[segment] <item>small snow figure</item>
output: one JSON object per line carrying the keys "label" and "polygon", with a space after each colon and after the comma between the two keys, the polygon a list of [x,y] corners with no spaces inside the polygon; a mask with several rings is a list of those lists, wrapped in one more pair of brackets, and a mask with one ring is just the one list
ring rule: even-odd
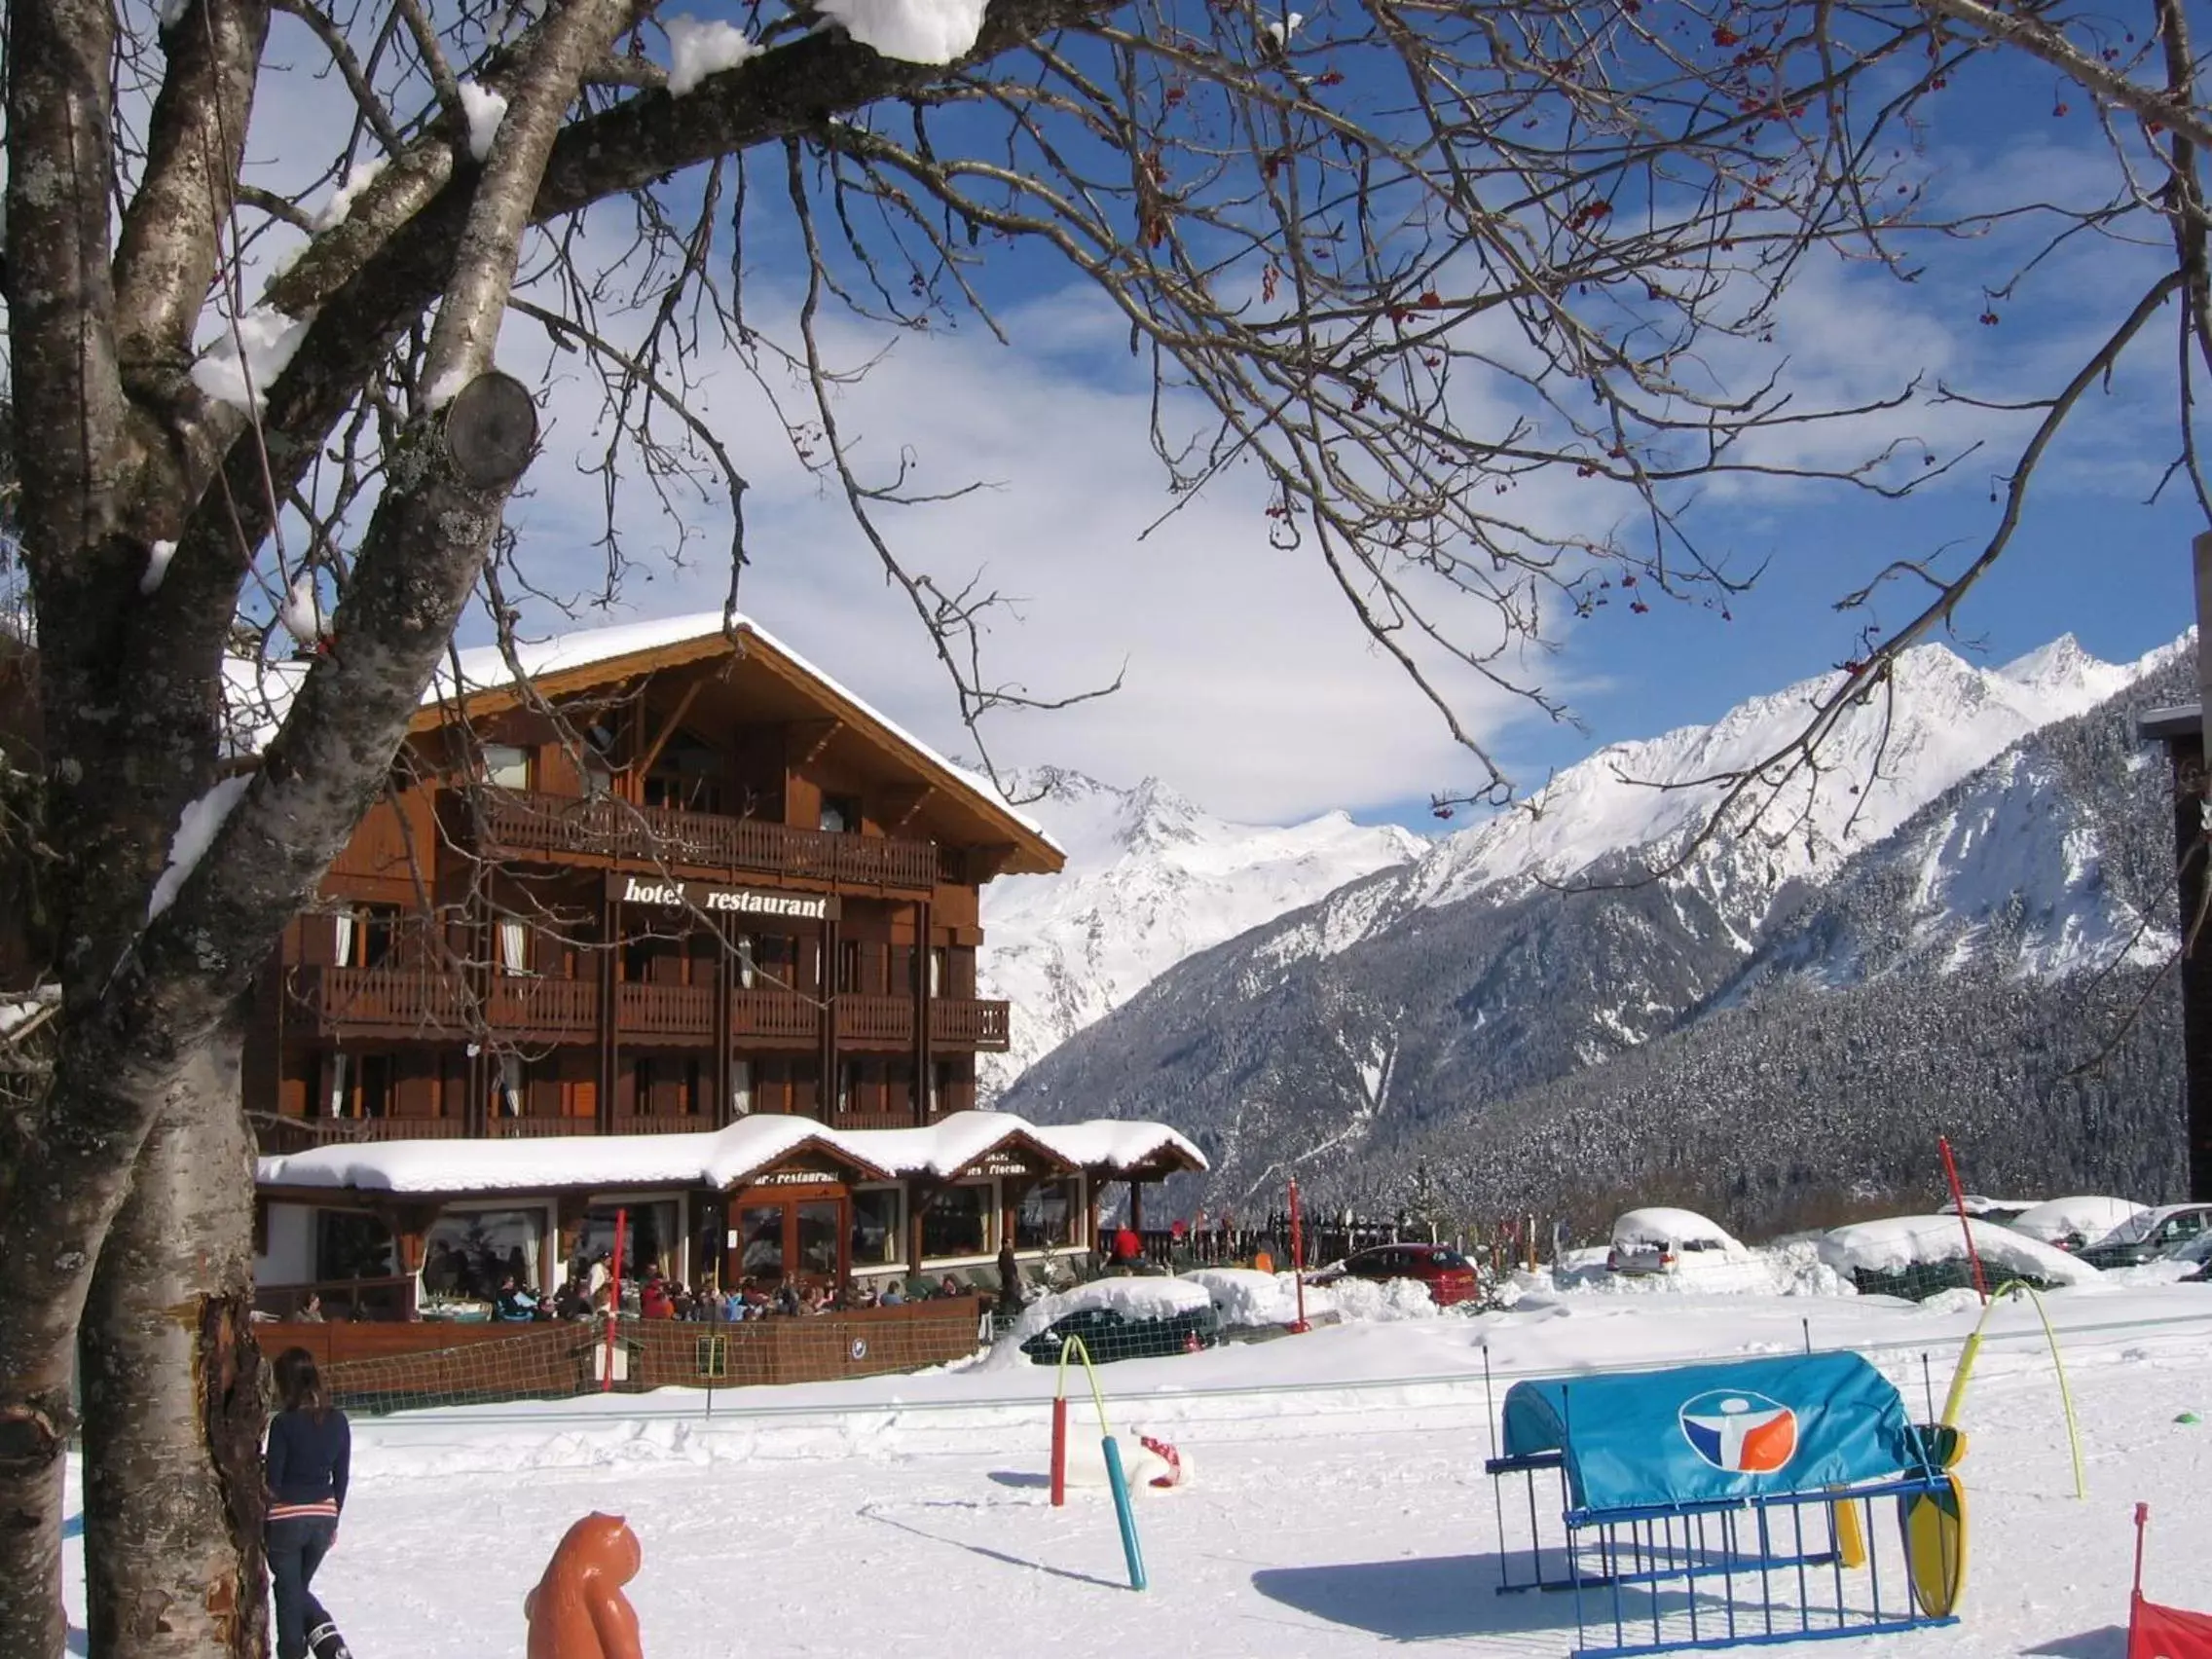
{"label": "small snow figure", "polygon": [[594,1512],[575,1523],[562,1539],[536,1587],[526,1598],[524,1610],[528,1626],[527,1659],[643,1659],[637,1616],[620,1588],[636,1576],[642,1563],[642,1545],[622,1517]]}

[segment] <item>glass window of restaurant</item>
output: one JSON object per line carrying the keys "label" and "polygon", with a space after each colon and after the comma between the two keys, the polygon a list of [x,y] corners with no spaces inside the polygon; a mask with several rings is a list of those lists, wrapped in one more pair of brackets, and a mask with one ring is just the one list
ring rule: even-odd
{"label": "glass window of restaurant", "polygon": [[941,1192],[923,1215],[923,1255],[931,1259],[987,1256],[994,1250],[995,1183],[978,1182],[956,1185]]}
{"label": "glass window of restaurant", "polygon": [[503,1278],[511,1274],[524,1288],[536,1288],[547,1219],[543,1206],[449,1209],[440,1215],[425,1236],[422,1280],[425,1302],[488,1302],[498,1293]]}
{"label": "glass window of restaurant", "polygon": [[1016,1213],[1014,1245],[1017,1250],[1051,1249],[1071,1246],[1076,1242],[1075,1219],[1079,1211],[1078,1181],[1071,1179],[1042,1182],[1031,1187],[1023,1197]]}
{"label": "glass window of restaurant", "polygon": [[876,1268],[903,1266],[905,1259],[904,1216],[901,1191],[895,1187],[870,1187],[856,1189],[852,1196],[851,1265],[855,1272]]}
{"label": "glass window of restaurant", "polygon": [[681,1277],[681,1201],[672,1198],[625,1198],[600,1195],[594,1198],[577,1230],[568,1264],[568,1275],[580,1281],[588,1278],[592,1263],[606,1258],[610,1270],[617,1215],[625,1220],[621,1272],[625,1281],[641,1280],[655,1275]]}
{"label": "glass window of restaurant", "polygon": [[323,1209],[316,1211],[315,1279],[326,1281],[381,1277],[394,1275],[399,1271],[393,1239],[386,1224],[375,1215],[359,1211]]}
{"label": "glass window of restaurant", "polygon": [[785,1205],[778,1202],[740,1205],[733,1212],[733,1226],[739,1257],[737,1272],[741,1285],[749,1281],[760,1289],[772,1289],[783,1281],[787,1269],[784,1233]]}

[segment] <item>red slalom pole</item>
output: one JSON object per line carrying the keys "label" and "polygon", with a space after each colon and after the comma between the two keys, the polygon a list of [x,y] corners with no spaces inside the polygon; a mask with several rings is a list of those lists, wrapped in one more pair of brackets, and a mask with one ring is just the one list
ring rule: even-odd
{"label": "red slalom pole", "polygon": [[1939,1152],[1956,1211],[1959,1216],[1974,1286],[1981,1301],[1986,1304],[1989,1299],[1984,1271],[1975,1246],[1971,1223],[1964,1206],[1964,1196],[1951,1146],[1946,1137],[1938,1135]]}
{"label": "red slalom pole", "polygon": [[626,1225],[626,1207],[617,1210],[608,1288],[609,1294],[607,1321],[603,1366],[602,1392],[610,1391],[613,1379]]}
{"label": "red slalom pole", "polygon": [[1065,1506],[1067,1429],[1067,1401],[1063,1391],[1055,1394],[1052,1404],[1050,1476],[1051,1507]]}
{"label": "red slalom pole", "polygon": [[1297,1318],[1290,1328],[1293,1334],[1307,1333],[1310,1328],[1305,1313],[1303,1272],[1304,1268],[1302,1219],[1297,1183],[1294,1175],[1289,1180],[1288,1197],[1291,1235],[1291,1248],[1297,1307]]}

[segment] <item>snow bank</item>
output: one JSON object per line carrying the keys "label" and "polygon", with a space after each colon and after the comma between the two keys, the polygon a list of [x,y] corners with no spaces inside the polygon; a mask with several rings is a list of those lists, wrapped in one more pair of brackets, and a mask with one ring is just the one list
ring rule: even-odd
{"label": "snow bank", "polygon": [[[1339,1319],[1346,1323],[1380,1323],[1438,1319],[1453,1315],[1451,1311],[1438,1307],[1421,1281],[1404,1278],[1376,1281],[1347,1277],[1333,1282],[1318,1293],[1328,1297]],[[1314,1312],[1316,1289],[1308,1287],[1309,1316]],[[1464,1305],[1471,1313],[1472,1304]]]}
{"label": "snow bank", "polygon": [[[1209,1295],[1218,1318],[1224,1327],[1253,1328],[1291,1324],[1299,1315],[1295,1274],[1268,1273],[1246,1269],[1219,1268],[1193,1271],[1182,1274],[1182,1282],[1198,1286]],[[1308,1319],[1323,1309],[1336,1306],[1328,1291],[1310,1285],[1307,1292]]]}
{"label": "snow bank", "polygon": [[2037,1205],[2018,1215],[2009,1225],[2013,1231],[2048,1244],[2076,1235],[2087,1243],[2096,1243],[2142,1210],[2143,1206],[2125,1198],[2089,1195],[2057,1198]]}
{"label": "snow bank", "polygon": [[[1933,1215],[1876,1220],[1836,1229],[1820,1240],[1820,1257],[1839,1272],[1864,1271],[1895,1274],[1920,1264],[1964,1259],[1967,1246],[1959,1216]],[[2058,1284],[2076,1285],[2099,1283],[2100,1272],[2063,1251],[2003,1226],[1968,1219],[1962,1226],[1972,1231],[1974,1248],[1994,1276],[2029,1275]]]}

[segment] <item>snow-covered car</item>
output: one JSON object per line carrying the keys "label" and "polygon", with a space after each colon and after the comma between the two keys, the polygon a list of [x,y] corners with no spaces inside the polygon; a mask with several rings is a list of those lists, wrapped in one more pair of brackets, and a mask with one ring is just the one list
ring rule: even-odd
{"label": "snow-covered car", "polygon": [[1198,1351],[1222,1342],[1219,1323],[1211,1308],[1194,1309],[1155,1317],[1126,1318],[1119,1309],[1104,1307],[1081,1309],[1021,1343],[1021,1351],[1039,1364],[1056,1364],[1068,1337],[1081,1338],[1092,1361],[1100,1364],[1127,1358],[1154,1357]]}
{"label": "snow-covered car", "polygon": [[1094,1362],[1189,1352],[1217,1345],[1222,1340],[1220,1323],[1207,1289],[1172,1276],[1102,1278],[1062,1293],[1040,1298],[1026,1308],[1002,1342],[1010,1342],[1035,1363],[1056,1363],[1068,1337],[1080,1337]]}
{"label": "snow-covered car", "polygon": [[2102,1269],[2124,1268],[2174,1255],[2212,1230],[2212,1204],[2178,1204],[2141,1210],[2101,1238],[2076,1252],[2081,1259]]}
{"label": "snow-covered car", "polygon": [[2208,1230],[2173,1251],[2168,1260],[2192,1265],[2195,1270],[2177,1282],[2212,1283],[2212,1230]]}
{"label": "snow-covered car", "polygon": [[2099,1242],[2143,1210],[2144,1206],[2127,1198],[2095,1195],[2078,1195],[2046,1201],[2015,1216],[2007,1225],[2015,1232],[2062,1249],[2075,1250]]}
{"label": "snow-covered car", "polygon": [[1606,1264],[1611,1272],[1629,1275],[1668,1275],[1693,1279],[1737,1278],[1756,1265],[1756,1259],[1747,1247],[1713,1221],[1692,1211],[1654,1206],[1624,1213],[1614,1224]]}
{"label": "snow-covered car", "polygon": [[1818,1241],[1821,1260],[1851,1280],[1862,1294],[1898,1296],[1918,1302],[1944,1290],[1972,1287],[1973,1275],[1966,1245],[1970,1232],[1989,1288],[2016,1280],[2039,1288],[2094,1283],[2099,1271],[2063,1250],[2000,1225],[1945,1214],[1873,1220],[1835,1229]]}

